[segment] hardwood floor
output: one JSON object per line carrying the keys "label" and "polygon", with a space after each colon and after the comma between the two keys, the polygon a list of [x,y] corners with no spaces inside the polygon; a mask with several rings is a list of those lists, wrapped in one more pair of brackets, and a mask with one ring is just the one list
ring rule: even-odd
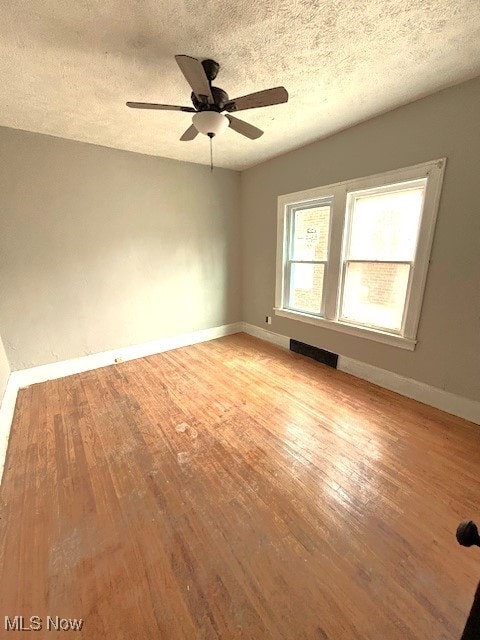
{"label": "hardwood floor", "polygon": [[459,640],[480,575],[480,552],[457,546],[454,534],[458,522],[465,517],[480,518],[480,428],[456,418],[242,334],[29,387],[19,393],[0,496],[0,639],[13,636],[4,629],[4,618],[41,616],[45,630],[46,616],[84,619],[83,631],[45,631],[33,637],[132,640],[154,639],[391,640]]}

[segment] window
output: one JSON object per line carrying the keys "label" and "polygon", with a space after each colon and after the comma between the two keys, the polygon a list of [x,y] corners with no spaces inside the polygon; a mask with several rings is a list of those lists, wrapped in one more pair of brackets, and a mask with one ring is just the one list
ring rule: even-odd
{"label": "window", "polygon": [[277,252],[276,314],[410,349],[414,347],[445,163],[445,158],[406,169],[279,197]]}
{"label": "window", "polygon": [[328,257],[328,246],[331,204],[328,200],[291,209],[289,225],[291,234],[289,245],[289,255],[287,261],[287,276],[285,280],[287,288],[286,297],[289,308],[316,314],[321,314],[323,307],[325,273]]}

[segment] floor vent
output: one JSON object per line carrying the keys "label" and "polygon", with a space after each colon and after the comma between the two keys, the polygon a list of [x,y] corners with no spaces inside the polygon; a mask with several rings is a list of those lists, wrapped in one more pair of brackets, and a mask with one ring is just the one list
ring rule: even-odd
{"label": "floor vent", "polygon": [[321,363],[333,368],[337,368],[338,354],[332,353],[322,349],[291,339],[290,342],[290,350],[292,351],[311,358]]}

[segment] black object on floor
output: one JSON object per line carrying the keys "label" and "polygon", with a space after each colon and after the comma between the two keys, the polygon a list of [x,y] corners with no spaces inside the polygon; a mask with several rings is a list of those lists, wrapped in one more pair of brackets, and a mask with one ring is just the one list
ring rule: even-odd
{"label": "black object on floor", "polygon": [[477,527],[473,521],[469,520],[465,520],[460,523],[457,529],[456,536],[457,540],[460,545],[468,547],[475,545],[480,547],[480,536]]}
{"label": "black object on floor", "polygon": [[480,640],[480,582],[475,593],[474,601],[463,633],[460,640]]}
{"label": "black object on floor", "polygon": [[[479,582],[467,622],[460,640],[480,640],[480,583]],[[480,536],[476,524],[470,520],[465,520],[460,523],[457,529],[456,538],[460,545],[468,547],[473,546],[480,546]]]}

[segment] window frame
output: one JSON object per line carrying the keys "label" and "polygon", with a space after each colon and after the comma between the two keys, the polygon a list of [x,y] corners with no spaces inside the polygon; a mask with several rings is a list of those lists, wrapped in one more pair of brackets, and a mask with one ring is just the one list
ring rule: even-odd
{"label": "window frame", "polygon": [[[318,313],[304,311],[304,313],[308,313],[314,317],[323,318],[325,311],[325,295],[329,257],[331,233],[331,221],[333,204],[333,200],[328,198],[321,198],[308,201],[307,203],[302,202],[300,206],[297,204],[289,205],[285,213],[286,235],[286,253],[284,267],[283,298],[285,305],[285,309],[294,312],[301,312],[303,311],[289,307],[291,295],[291,286],[292,264],[324,264],[324,272],[321,303],[321,307]],[[293,249],[295,233],[295,215],[298,210],[302,211],[328,205],[330,209],[329,228],[329,237],[327,243],[327,256],[325,260],[305,260],[295,259]]]}
{"label": "window frame", "polygon": [[[395,335],[404,336],[405,324],[409,302],[413,275],[417,254],[417,249],[423,215],[428,178],[416,178],[418,179],[404,181],[400,183],[385,185],[375,188],[355,190],[348,192],[344,223],[344,233],[342,254],[341,277],[338,293],[338,320],[343,323],[360,327],[365,327]],[[412,260],[392,260],[382,259],[378,260],[354,259],[348,257],[352,231],[353,215],[357,198],[372,195],[378,195],[395,191],[407,191],[419,185],[420,182],[424,188],[421,215],[416,233],[414,254]],[[409,273],[401,325],[398,330],[351,320],[342,315],[347,267],[349,263],[384,264],[403,264],[409,266]]]}
{"label": "window frame", "polygon": [[[446,163],[446,157],[435,160],[404,168],[284,195],[278,196],[276,280],[274,313],[276,315],[327,328],[413,351],[417,342],[417,333],[429,264]],[[353,323],[340,318],[344,280],[346,231],[346,225],[350,223],[351,196],[356,192],[372,190],[377,192],[383,188],[387,191],[396,186],[403,188],[408,183],[426,179],[423,208],[418,231],[416,250],[411,268],[401,331],[396,332]],[[286,295],[285,268],[290,246],[288,212],[320,200],[331,200],[331,213],[327,263],[325,269],[322,304],[324,316],[288,309]]]}

